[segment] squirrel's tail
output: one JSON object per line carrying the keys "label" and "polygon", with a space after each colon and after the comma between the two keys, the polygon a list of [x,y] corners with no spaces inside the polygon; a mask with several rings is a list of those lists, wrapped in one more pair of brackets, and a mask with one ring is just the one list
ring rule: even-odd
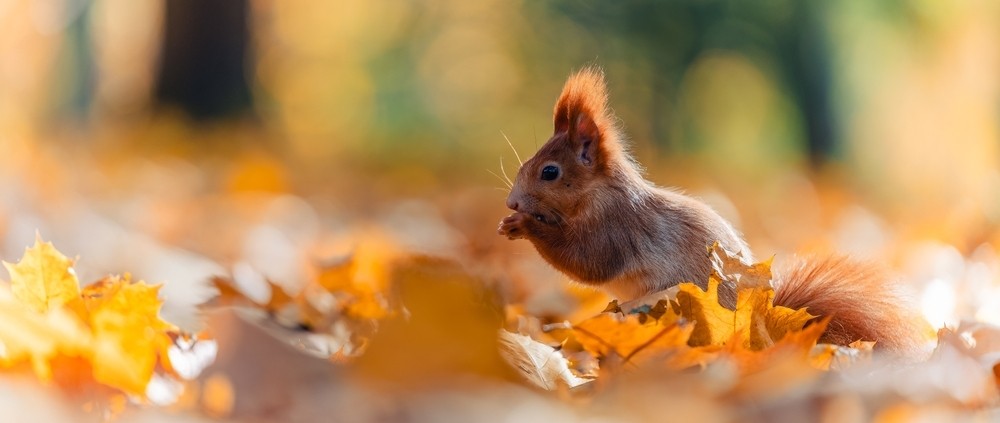
{"label": "squirrel's tail", "polygon": [[900,285],[888,275],[887,271],[875,264],[856,261],[844,256],[833,255],[807,258],[795,258],[775,269],[775,304],[795,309],[806,308],[810,314],[823,317],[831,316],[831,320],[820,342],[847,345],[857,340],[876,341],[875,348],[902,359],[918,359],[926,356],[930,328],[908,296],[903,293]]}

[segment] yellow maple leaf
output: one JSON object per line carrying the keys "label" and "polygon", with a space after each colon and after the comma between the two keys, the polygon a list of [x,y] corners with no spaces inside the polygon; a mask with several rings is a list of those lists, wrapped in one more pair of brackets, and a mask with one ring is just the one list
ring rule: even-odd
{"label": "yellow maple leaf", "polygon": [[689,342],[690,346],[722,345],[732,341],[742,342],[747,349],[759,350],[769,347],[784,337],[787,332],[801,330],[806,323],[815,317],[807,313],[805,309],[796,310],[773,305],[774,293],[773,288],[758,285],[752,288],[743,288],[738,291],[735,310],[731,310],[721,305],[718,299],[719,280],[712,276],[709,280],[708,289],[704,291],[692,284],[681,284],[672,306],[675,312],[686,319],[695,321],[695,327]]}
{"label": "yellow maple leaf", "polygon": [[774,306],[773,301],[776,293],[769,287],[739,289],[734,315],[735,319],[733,327],[743,336],[742,342],[750,350],[760,350],[771,346],[776,342],[780,340],[789,332],[802,329],[807,322],[815,317],[807,313],[805,309],[796,310],[781,306]]}
{"label": "yellow maple leaf", "polygon": [[722,345],[731,338],[735,330],[735,312],[720,305],[718,297],[719,280],[710,277],[707,290],[702,290],[696,285],[689,283],[680,284],[677,293],[676,298],[671,304],[674,311],[686,319],[694,321],[695,325],[689,341],[690,346]]}
{"label": "yellow maple leaf", "polygon": [[57,355],[76,356],[84,354],[89,347],[91,339],[85,327],[72,313],[64,309],[56,309],[46,313],[38,313],[21,303],[4,287],[0,287],[0,367],[9,368],[25,361],[29,362],[36,375],[43,380],[48,380],[52,377],[51,362]]}
{"label": "yellow maple leaf", "polygon": [[72,261],[56,250],[50,242],[43,242],[39,236],[33,246],[26,249],[25,254],[17,264],[2,262],[12,277],[10,283],[12,293],[20,302],[36,312],[44,312],[60,306],[79,297],[80,292],[78,280],[72,268]]}
{"label": "yellow maple leaf", "polygon": [[92,362],[95,380],[133,394],[143,394],[156,366],[157,360],[172,342],[166,331],[176,328],[159,318],[161,302],[158,297],[159,286],[141,282],[133,283],[127,278],[106,278],[93,290],[87,290],[90,295],[100,291],[102,295],[93,295],[87,300],[94,340]]}
{"label": "yellow maple leaf", "polygon": [[132,282],[129,277],[107,277],[80,290],[70,262],[50,244],[38,239],[17,265],[6,264],[12,276],[11,287],[0,286],[0,367],[9,368],[29,363],[39,378],[73,386],[92,380],[139,397],[143,396],[156,368],[171,369],[167,349],[174,341],[169,334],[177,329],[159,317],[161,302],[158,297],[159,287],[141,282]]}

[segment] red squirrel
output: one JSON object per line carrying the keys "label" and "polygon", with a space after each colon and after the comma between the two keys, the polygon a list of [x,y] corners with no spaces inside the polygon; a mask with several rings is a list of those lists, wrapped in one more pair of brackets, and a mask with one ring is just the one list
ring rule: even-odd
{"label": "red squirrel", "polygon": [[[630,152],[609,108],[603,70],[590,66],[569,77],[554,108],[554,134],[519,170],[505,205],[515,212],[502,220],[497,233],[512,239],[528,239],[548,263],[578,282],[601,288],[625,302],[686,282],[693,282],[705,289],[712,265],[706,248],[716,242],[725,249],[752,260],[749,247],[732,225],[701,201],[672,190],[660,188],[645,179]],[[774,269],[775,304],[797,309],[804,308],[815,316],[833,316],[821,341],[845,345],[857,340],[876,341],[876,349],[901,357],[916,357],[924,351],[926,323],[881,267],[837,256],[797,258]],[[720,303],[732,309],[735,302],[735,287],[730,284],[719,286]]]}

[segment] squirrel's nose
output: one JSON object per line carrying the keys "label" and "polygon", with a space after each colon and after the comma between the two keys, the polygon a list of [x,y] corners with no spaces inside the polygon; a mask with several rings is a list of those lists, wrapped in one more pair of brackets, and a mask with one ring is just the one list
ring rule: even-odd
{"label": "squirrel's nose", "polygon": [[509,197],[506,201],[506,206],[510,209],[516,211],[517,211],[519,207],[519,203],[514,199]]}

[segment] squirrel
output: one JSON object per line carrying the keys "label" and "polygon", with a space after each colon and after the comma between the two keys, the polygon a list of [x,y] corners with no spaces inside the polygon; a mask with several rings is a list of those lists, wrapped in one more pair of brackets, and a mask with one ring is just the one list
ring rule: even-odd
{"label": "squirrel", "polygon": [[[510,239],[528,239],[547,262],[579,283],[600,287],[622,301],[631,301],[684,282],[694,282],[705,290],[712,266],[706,248],[717,241],[722,248],[753,260],[748,245],[730,223],[703,202],[673,190],[660,188],[645,179],[637,162],[630,155],[623,136],[608,106],[608,94],[602,69],[587,67],[569,77],[554,108],[554,134],[519,170],[505,205],[515,212],[501,220],[497,233]],[[810,314],[831,319],[819,342],[847,345],[858,340],[875,341],[875,349],[903,359],[924,355],[927,325],[905,294],[880,266],[837,255],[795,258],[774,268],[775,304],[795,309],[806,308]],[[737,289],[731,284],[719,285],[720,304],[734,309]]]}

